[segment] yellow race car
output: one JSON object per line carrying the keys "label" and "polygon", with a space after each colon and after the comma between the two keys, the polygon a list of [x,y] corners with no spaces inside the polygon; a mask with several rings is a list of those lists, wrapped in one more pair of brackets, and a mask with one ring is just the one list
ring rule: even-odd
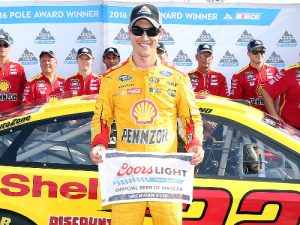
{"label": "yellow race car", "polygon": [[[194,181],[193,201],[191,205],[183,204],[183,225],[218,225],[255,224],[300,225],[300,135],[298,131],[264,113],[249,106],[219,97],[208,96],[196,100],[204,122],[204,141],[203,146],[206,152],[204,160],[197,169]],[[95,105],[96,96],[90,95],[55,101],[39,106],[23,108],[0,117],[0,225],[104,225],[111,224],[110,215],[110,206],[102,207],[100,200],[98,167],[91,162],[89,155],[90,147],[90,123]],[[113,130],[110,141],[110,148],[114,148],[117,133]],[[144,224],[152,224],[151,217],[147,211]]]}

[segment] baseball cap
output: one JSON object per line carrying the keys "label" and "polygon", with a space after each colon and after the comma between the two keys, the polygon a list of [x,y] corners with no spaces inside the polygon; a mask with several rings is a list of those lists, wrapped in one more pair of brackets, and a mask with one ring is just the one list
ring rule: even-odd
{"label": "baseball cap", "polygon": [[39,56],[40,59],[43,55],[47,54],[53,58],[55,58],[55,55],[53,51],[51,50],[45,50],[41,51],[41,52]]}
{"label": "baseball cap", "polygon": [[92,54],[92,50],[90,48],[84,47],[79,49],[78,48],[77,55],[77,59],[80,55],[84,55],[84,54],[90,57],[91,58],[93,58]]}
{"label": "baseball cap", "polygon": [[5,34],[0,34],[0,41],[3,41],[7,43],[8,44],[10,44],[8,36]]}
{"label": "baseball cap", "polygon": [[154,6],[150,4],[143,4],[138,6],[137,6],[132,10],[130,18],[130,27],[131,27],[140,19],[147,19],[153,26],[157,28],[161,28],[162,20],[161,14],[160,13],[158,9]]}
{"label": "baseball cap", "polygon": [[163,43],[162,42],[158,42],[157,49],[162,51],[165,52],[166,52],[166,50]]}
{"label": "baseball cap", "polygon": [[120,57],[120,55],[117,49],[113,47],[110,47],[106,49],[105,50],[103,54],[103,59],[108,53],[112,53],[119,57]]}
{"label": "baseball cap", "polygon": [[199,53],[208,52],[213,53],[212,47],[213,46],[208,44],[204,43],[206,44],[200,44],[197,49],[197,53]]}
{"label": "baseball cap", "polygon": [[247,46],[248,51],[252,51],[257,49],[258,48],[264,48],[265,50],[265,47],[262,41],[260,40],[255,39],[255,40],[250,41]]}

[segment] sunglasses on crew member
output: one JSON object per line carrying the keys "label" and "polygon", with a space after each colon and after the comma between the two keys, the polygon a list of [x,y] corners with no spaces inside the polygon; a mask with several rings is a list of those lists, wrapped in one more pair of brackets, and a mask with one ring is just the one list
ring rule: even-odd
{"label": "sunglasses on crew member", "polygon": [[0,47],[8,48],[9,46],[10,45],[6,43],[2,43],[1,42]]}
{"label": "sunglasses on crew member", "polygon": [[148,28],[144,28],[136,26],[135,26],[131,28],[131,32],[136,36],[142,36],[146,31],[147,36],[152,37],[154,37],[158,35],[160,31],[160,29],[154,27]]}
{"label": "sunglasses on crew member", "polygon": [[254,55],[258,55],[260,52],[261,55],[265,54],[265,50],[257,51],[258,50],[254,50],[250,52]]}

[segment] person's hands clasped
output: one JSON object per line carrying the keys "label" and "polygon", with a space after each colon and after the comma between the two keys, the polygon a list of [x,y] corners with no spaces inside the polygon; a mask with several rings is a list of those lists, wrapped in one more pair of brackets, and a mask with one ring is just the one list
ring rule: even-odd
{"label": "person's hands clasped", "polygon": [[196,166],[203,161],[205,151],[203,150],[202,146],[193,146],[189,148],[188,152],[192,152],[196,153],[192,155],[191,158],[191,164]]}
{"label": "person's hands clasped", "polygon": [[100,154],[101,151],[105,151],[106,150],[105,146],[101,145],[97,145],[91,149],[90,153],[90,157],[94,164],[102,163],[103,161],[102,156]]}

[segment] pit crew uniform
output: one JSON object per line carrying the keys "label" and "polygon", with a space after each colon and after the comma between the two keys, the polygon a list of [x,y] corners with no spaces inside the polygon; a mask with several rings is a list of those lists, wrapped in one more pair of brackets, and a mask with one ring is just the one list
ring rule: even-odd
{"label": "pit crew uniform", "polygon": [[300,130],[300,63],[287,67],[281,70],[279,75],[275,77],[266,84],[264,88],[270,95],[274,100],[280,95],[279,111],[279,115],[280,115],[282,119],[292,126]]}
{"label": "pit crew uniform", "polygon": [[[192,86],[196,96],[199,94],[200,95],[214,95],[224,97],[229,97],[229,94],[226,79],[222,73],[215,71],[211,69],[207,72],[205,76],[199,70],[195,69],[188,73],[189,76],[191,81]],[[223,125],[219,124],[214,131],[210,131],[209,129],[205,129],[207,124],[204,120],[204,134],[208,134],[209,131],[210,135],[207,136],[211,136],[213,137],[217,140],[222,140],[223,138]]]}
{"label": "pit crew uniform", "polygon": [[32,104],[37,105],[45,103],[49,101],[57,100],[62,98],[63,91],[63,87],[65,79],[61,77],[57,74],[54,75],[53,84],[51,82],[48,78],[41,73],[37,75],[31,80],[31,81],[26,84],[22,103],[26,105]]}
{"label": "pit crew uniform", "polygon": [[25,72],[23,67],[20,63],[12,61],[7,61],[3,68],[0,67],[0,113],[2,113],[6,111],[8,111],[12,108],[17,106],[20,105],[25,85],[27,81],[26,80]]}
{"label": "pit crew uniform", "polygon": [[[195,103],[194,97],[188,76],[174,69],[162,64],[159,58],[155,67],[147,70],[142,70],[135,65],[131,57],[114,70],[110,70],[103,75],[101,87],[93,118],[91,122],[92,138],[92,147],[101,144],[107,148],[108,145],[111,123],[115,118],[117,126],[117,139],[116,148],[122,150],[130,152],[162,152],[167,153],[177,152],[177,115],[180,118],[185,129],[185,136],[188,150],[191,146],[199,146],[202,142],[202,122],[201,117]],[[139,224],[135,221],[143,221],[147,205],[148,206],[155,221],[159,221],[159,224],[182,224],[181,218],[182,212],[182,204],[171,202],[138,202],[126,204],[112,204],[112,220],[114,224]]]}
{"label": "pit crew uniform", "polygon": [[188,74],[190,78],[194,92],[197,94],[210,95],[215,95],[224,97],[228,97],[229,93],[228,92],[226,77],[225,79],[224,75],[219,72],[212,70],[209,71],[205,76],[198,70],[194,70],[188,73]]}
{"label": "pit crew uniform", "polygon": [[274,75],[278,74],[278,69],[275,67],[264,63],[263,69],[260,71],[250,65],[245,67],[236,74],[233,75],[231,81],[231,90],[230,97],[233,99],[241,99],[250,101],[251,106],[252,106],[265,112],[268,112],[264,105],[262,97],[262,89],[265,84],[274,77]]}
{"label": "pit crew uniform", "polygon": [[75,75],[70,77],[65,81],[64,88],[64,93],[65,91],[64,97],[70,97],[77,96],[94,94],[98,94],[100,89],[101,81],[101,77],[93,73],[87,76],[85,82],[83,76],[78,73]]}

